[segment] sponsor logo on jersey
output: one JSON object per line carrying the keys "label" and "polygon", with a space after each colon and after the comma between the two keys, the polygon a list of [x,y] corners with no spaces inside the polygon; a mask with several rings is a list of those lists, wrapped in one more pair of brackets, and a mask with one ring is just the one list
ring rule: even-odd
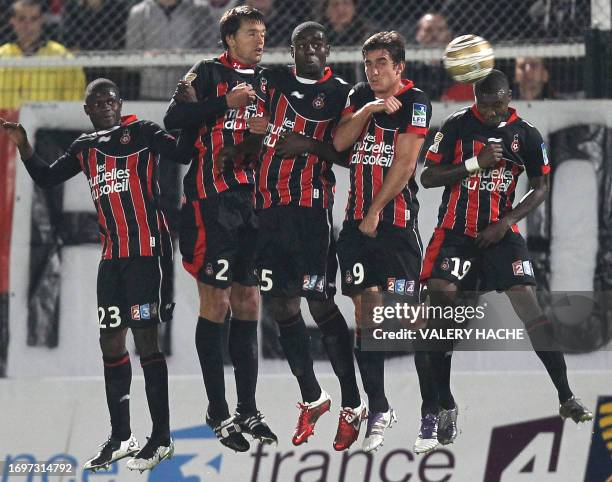
{"label": "sponsor logo on jersey", "polygon": [[104,163],[97,166],[97,173],[89,178],[88,182],[90,186],[92,196],[95,201],[103,195],[108,195],[112,193],[119,193],[129,191],[129,177],[130,173],[129,168],[121,169],[115,168],[106,172]]}
{"label": "sponsor logo on jersey", "polygon": [[388,278],[387,281],[387,291],[391,293],[394,293],[395,291],[395,278]]}
{"label": "sponsor logo on jersey", "polygon": [[234,109],[227,109],[223,123],[223,129],[235,131],[244,131],[248,129],[248,120],[249,118],[258,116],[257,105],[254,104]]}
{"label": "sponsor logo on jersey", "polygon": [[140,320],[140,306],[138,305],[133,305],[131,308],[131,318],[134,320]]}
{"label": "sponsor logo on jersey", "polygon": [[413,280],[408,280],[406,281],[405,290],[406,294],[411,296],[414,294],[415,286],[415,281]]}
{"label": "sponsor logo on jersey", "polygon": [[476,190],[492,192],[507,192],[514,180],[514,177],[511,170],[509,170],[503,167],[492,169],[488,169],[472,174],[469,178],[464,178],[461,182],[462,186],[470,190]]}
{"label": "sponsor logo on jersey", "polygon": [[185,75],[184,80],[190,83],[197,78],[197,73],[193,72],[189,72]]}
{"label": "sponsor logo on jersey", "polygon": [[98,143],[108,142],[111,138],[111,136],[102,136],[98,138]]}
{"label": "sponsor logo on jersey", "polygon": [[323,292],[324,287],[325,283],[325,275],[303,275],[303,282],[302,289],[307,291],[311,291],[315,290],[319,292]]}
{"label": "sponsor logo on jersey", "polygon": [[394,155],[394,146],[385,142],[376,142],[375,136],[371,133],[367,133],[362,140],[355,144],[351,158],[351,164],[377,165],[383,167],[390,167],[393,161]]}
{"label": "sponsor logo on jersey", "polygon": [[294,92],[291,92],[290,96],[293,96],[297,98],[298,99],[302,99],[304,98],[304,94],[301,94],[301,93],[297,91],[292,91]]}
{"label": "sponsor logo on jersey", "polygon": [[323,276],[319,276],[316,283],[315,287],[315,291],[322,293],[324,291],[325,281],[325,277]]}
{"label": "sponsor logo on jersey", "polygon": [[415,285],[415,281],[413,280],[400,279],[389,277],[391,278],[387,278],[387,292],[402,295],[406,294],[410,295],[414,294]]}
{"label": "sponsor logo on jersey", "polygon": [[533,266],[532,265],[531,261],[524,261],[523,264],[523,270],[526,276],[534,276]]}
{"label": "sponsor logo on jersey", "polygon": [[140,306],[140,315],[141,319],[151,319],[150,306],[149,304],[144,304]]}
{"label": "sponsor logo on jersey", "polygon": [[423,104],[415,103],[413,104],[412,119],[412,125],[419,127],[426,127],[426,120],[427,106]]}

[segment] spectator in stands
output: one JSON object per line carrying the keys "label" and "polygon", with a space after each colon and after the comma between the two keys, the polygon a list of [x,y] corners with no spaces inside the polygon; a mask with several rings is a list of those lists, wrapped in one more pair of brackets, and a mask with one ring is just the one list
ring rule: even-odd
{"label": "spectator in stands", "polygon": [[366,20],[366,16],[358,13],[356,0],[325,0],[323,6],[324,18],[322,22],[327,32],[329,43],[334,46],[361,46],[368,37],[377,31],[377,27]]}
{"label": "spectator in stands", "polygon": [[[456,83],[450,79],[443,66],[441,61],[437,58],[426,62],[415,62],[407,65],[407,76],[413,80],[417,86],[423,88],[431,99],[439,99],[445,101],[453,101],[460,102],[473,100],[473,92],[472,85],[468,83]],[[419,19],[415,35],[415,40],[418,45],[424,47],[439,47],[444,48],[452,38],[452,33],[444,16],[435,12],[428,12]]]}
{"label": "spectator in stands", "polygon": [[525,100],[529,101],[550,98],[554,97],[549,85],[549,73],[543,59],[534,57],[518,57],[515,62],[514,87],[512,92],[515,99]]}
{"label": "spectator in stands", "polygon": [[245,0],[244,4],[257,9],[264,15],[266,26],[266,31],[265,44],[266,48],[273,47],[285,46],[289,49],[291,35],[295,27],[303,21],[305,13],[310,14],[309,8],[305,8],[309,2],[283,2],[283,0]]}
{"label": "spectator in stands", "polygon": [[[145,51],[148,56],[165,51],[174,51],[188,49],[197,49],[201,51],[216,49],[218,38],[216,25],[206,4],[198,0],[144,0],[130,8],[128,19],[126,37],[126,50]],[[185,72],[185,65],[176,67],[154,67],[142,69],[140,77],[140,99],[167,99],[171,97],[179,80]]]}
{"label": "spectator in stands", "polygon": [[[0,68],[0,108],[19,108],[22,103],[29,101],[81,100],[85,85],[85,77],[81,68],[46,68],[42,67],[16,68]],[[38,0],[15,0],[11,6],[10,23],[16,37],[16,42],[6,43],[0,47],[0,58],[31,56],[69,56],[69,52],[63,45],[51,40],[46,40],[43,34],[44,23],[42,3]]]}
{"label": "spectator in stands", "polygon": [[223,14],[228,10],[238,5],[240,0],[208,0],[208,6],[211,14],[215,21],[215,26],[217,26]]}
{"label": "spectator in stands", "polygon": [[129,10],[127,0],[70,0],[65,6],[62,27],[62,37],[64,44],[73,51],[78,50],[117,50],[125,47],[125,36],[126,22]]}

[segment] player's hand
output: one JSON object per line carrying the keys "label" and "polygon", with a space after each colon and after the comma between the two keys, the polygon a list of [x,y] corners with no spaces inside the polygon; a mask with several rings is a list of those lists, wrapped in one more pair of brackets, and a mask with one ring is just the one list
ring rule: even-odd
{"label": "player's hand", "polygon": [[275,152],[283,159],[295,157],[308,152],[311,139],[301,134],[293,132],[283,132],[279,137],[275,145]]}
{"label": "player's hand", "polygon": [[27,133],[21,124],[17,123],[9,122],[2,118],[0,118],[0,126],[7,135],[11,141],[15,143],[19,147],[25,147],[28,143]]}
{"label": "player's hand", "polygon": [[480,248],[486,248],[497,243],[502,240],[506,233],[510,227],[510,225],[507,221],[502,218],[500,221],[491,224],[478,234],[476,240],[476,245]]}
{"label": "player's hand", "polygon": [[235,86],[226,96],[226,101],[229,108],[237,108],[244,107],[250,104],[255,100],[256,96],[255,91],[251,85],[243,82]]}
{"label": "player's hand", "polygon": [[384,112],[388,114],[392,114],[400,109],[402,105],[400,101],[396,97],[392,96],[386,99],[377,99],[368,103],[367,106],[371,114],[380,112]]}
{"label": "player's hand", "polygon": [[255,117],[248,118],[248,124],[249,130],[251,134],[260,135],[265,135],[267,131],[267,127],[269,122],[269,116],[259,116]]}
{"label": "player's hand", "polygon": [[239,149],[235,146],[226,146],[221,149],[218,155],[213,164],[213,170],[215,176],[219,176],[224,172],[231,171],[239,164],[238,159],[240,155]]}
{"label": "player's hand", "polygon": [[376,237],[377,233],[377,227],[379,223],[380,218],[378,213],[374,211],[368,211],[368,212],[359,225],[359,230],[365,235],[369,237]]}
{"label": "player's hand", "polygon": [[179,103],[193,103],[197,102],[197,95],[195,89],[190,81],[184,80],[178,81],[177,87],[173,96],[174,100]]}
{"label": "player's hand", "polygon": [[484,169],[494,167],[502,158],[502,148],[501,144],[497,143],[490,143],[485,146],[480,152],[477,157],[478,163],[480,167]]}

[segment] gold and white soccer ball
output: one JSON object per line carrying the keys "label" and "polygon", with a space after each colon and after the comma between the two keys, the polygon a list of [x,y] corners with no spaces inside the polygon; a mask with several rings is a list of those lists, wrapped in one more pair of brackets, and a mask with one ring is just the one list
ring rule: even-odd
{"label": "gold and white soccer ball", "polygon": [[475,82],[485,77],[490,73],[494,66],[494,53],[492,48],[488,41],[478,36],[469,34],[457,37],[448,44],[445,50],[443,59],[444,67],[452,78],[459,82]]}

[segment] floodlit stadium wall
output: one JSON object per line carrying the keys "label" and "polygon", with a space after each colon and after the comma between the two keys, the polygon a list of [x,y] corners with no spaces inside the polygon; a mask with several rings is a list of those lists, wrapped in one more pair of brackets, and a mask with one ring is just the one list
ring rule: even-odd
{"label": "floodlit stadium wall", "polygon": [[[546,245],[546,262],[540,264],[551,269],[545,280],[551,290],[589,291],[595,289],[596,271],[607,272],[606,253],[598,244],[598,237],[605,241],[602,229],[610,225],[609,215],[610,173],[603,168],[612,162],[607,133],[612,124],[612,101],[551,101],[514,104],[520,115],[538,127],[545,139],[551,137],[561,147],[552,149],[552,158],[558,153],[564,160],[553,180],[550,240],[546,238],[544,207],[529,225],[521,223],[522,232]],[[58,288],[59,317],[55,335],[55,349],[51,343],[32,343],[28,299],[31,287],[30,270],[33,183],[21,163],[16,161],[17,168],[10,271],[10,336],[7,376],[17,378],[27,376],[99,375],[101,356],[97,345],[98,329],[96,314],[96,274],[101,248],[93,242],[60,247],[52,263],[60,263],[51,285]],[[177,255],[175,293],[176,307],[171,340],[172,355],[169,359],[170,373],[174,375],[200,373],[193,341],[198,303],[196,285],[183,269]],[[90,125],[79,103],[29,104],[21,109],[20,120],[27,128],[31,138],[44,129],[79,130]],[[535,356],[522,354],[481,353],[457,357],[457,369],[539,369]],[[63,195],[63,212],[94,212],[87,185],[79,175],[66,183]],[[421,235],[426,245],[434,227],[441,195],[441,188],[419,191]],[[145,102],[126,102],[122,110],[160,123],[167,103]],[[608,351],[599,350],[588,355],[572,356],[568,363],[571,368],[609,368],[612,364]],[[338,182],[333,216],[338,229],[343,219],[348,183],[347,171],[336,167]],[[436,126],[460,106],[437,104],[433,106],[432,126]],[[261,367],[263,372],[287,373],[285,362],[264,360]],[[352,304],[348,298],[337,294],[336,300],[352,326]],[[605,335],[592,350],[610,341]],[[601,331],[607,333],[609,322],[604,319]],[[567,145],[567,139],[577,140],[571,150]],[[517,193],[517,200],[525,190],[525,182]],[[329,370],[328,363],[320,363],[320,370]]]}
{"label": "floodlit stadium wall", "polygon": [[[114,463],[108,472],[83,474],[80,467],[93,453],[108,431],[107,411],[102,380],[52,378],[44,380],[0,380],[0,405],[3,417],[0,458],[5,464],[0,469],[0,481],[9,482],[46,480],[120,482],[431,482],[607,482],[612,472],[611,450],[606,445],[612,407],[609,372],[582,372],[573,376],[575,390],[596,415],[593,425],[577,426],[556,416],[556,397],[545,374],[521,373],[457,374],[452,381],[460,412],[458,423],[460,434],[454,444],[441,447],[428,455],[414,455],[412,445],[418,431],[420,399],[415,373],[389,377],[387,395],[398,416],[398,423],[386,431],[384,447],[370,455],[359,451],[363,433],[351,451],[335,452],[332,448],[339,405],[332,402],[332,411],[319,419],[315,435],[304,446],[292,447],[290,439],[297,413],[295,408],[296,386],[290,376],[263,375],[259,380],[258,405],[279,437],[278,447],[252,444],[250,453],[236,454],[221,446],[203,421],[205,406],[200,377],[170,377],[170,406],[172,435],[177,446],[174,457],[142,475],[127,471],[124,460]],[[77,468],[72,476],[41,478],[7,474],[9,463],[33,463],[37,461],[66,462]],[[150,428],[142,377],[132,380],[131,401],[131,426],[141,444]],[[340,398],[336,380],[331,376],[321,376],[320,381],[336,402]],[[233,386],[230,382],[227,393],[230,406],[235,403]]]}

